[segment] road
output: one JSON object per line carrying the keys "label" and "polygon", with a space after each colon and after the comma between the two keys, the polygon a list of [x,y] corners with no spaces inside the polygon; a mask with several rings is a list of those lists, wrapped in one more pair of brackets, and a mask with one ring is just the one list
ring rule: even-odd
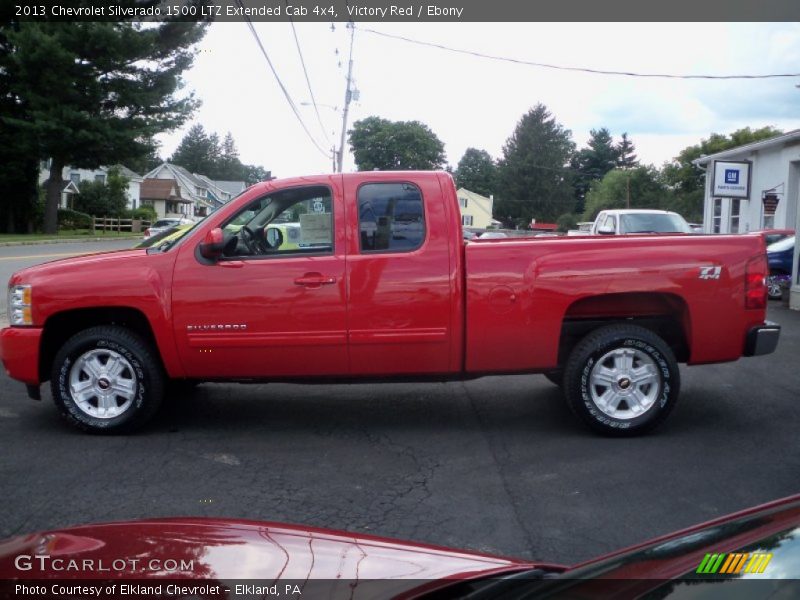
{"label": "road", "polygon": [[115,240],[96,242],[80,242],[28,245],[12,246],[0,246],[0,282],[3,286],[3,291],[0,295],[0,314],[5,318],[7,302],[7,296],[5,292],[9,278],[17,270],[45,262],[82,254],[129,248],[135,244],[136,240]]}
{"label": "road", "polygon": [[47,392],[42,403],[26,399],[23,386],[0,375],[0,484],[5,505],[0,514],[0,536],[82,523],[161,516],[222,516],[298,523],[401,538],[529,558],[571,563],[758,503],[800,492],[800,413],[796,400],[800,382],[800,313],[772,305],[769,317],[785,325],[777,354],[732,363],[683,369],[683,395],[665,426],[648,436],[631,439],[604,439],[584,430],[568,412],[557,389],[540,376],[489,377],[465,383],[301,386],[286,384],[253,385],[205,384],[191,397],[173,398],[152,424],[136,435],[100,438],[79,433],[60,420]]}

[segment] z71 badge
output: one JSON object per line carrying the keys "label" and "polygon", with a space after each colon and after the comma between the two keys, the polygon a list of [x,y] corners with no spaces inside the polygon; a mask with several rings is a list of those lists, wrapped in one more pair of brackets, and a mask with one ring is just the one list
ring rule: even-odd
{"label": "z71 badge", "polygon": [[712,279],[719,279],[721,272],[721,266],[708,266],[706,267],[701,267],[700,269],[699,278],[707,280]]}

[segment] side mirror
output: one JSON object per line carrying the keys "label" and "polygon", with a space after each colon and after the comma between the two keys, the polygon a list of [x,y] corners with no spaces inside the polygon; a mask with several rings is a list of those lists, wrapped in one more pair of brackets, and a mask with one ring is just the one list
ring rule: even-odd
{"label": "side mirror", "polygon": [[615,233],[614,228],[610,226],[606,225],[602,225],[597,229],[597,233],[601,235],[614,235]]}
{"label": "side mirror", "polygon": [[284,242],[283,235],[280,229],[273,227],[267,228],[266,236],[266,240],[271,249],[275,250],[279,248]]}
{"label": "side mirror", "polygon": [[222,255],[224,247],[224,238],[222,230],[219,228],[215,228],[209,231],[208,231],[203,241],[199,246],[199,250],[202,257],[211,260],[218,260]]}

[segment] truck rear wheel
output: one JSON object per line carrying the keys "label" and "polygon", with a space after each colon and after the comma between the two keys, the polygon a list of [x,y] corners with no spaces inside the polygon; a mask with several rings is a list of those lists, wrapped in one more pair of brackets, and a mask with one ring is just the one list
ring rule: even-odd
{"label": "truck rear wheel", "polygon": [[605,434],[617,436],[636,435],[652,429],[666,418],[676,403],[680,387],[679,367],[672,351],[664,341],[650,330],[634,325],[610,325],[596,330],[585,337],[573,350],[567,363],[564,376],[564,390],[569,408],[591,428]]}
{"label": "truck rear wheel", "polygon": [[91,433],[121,433],[130,431],[142,425],[152,417],[161,403],[164,387],[164,376],[160,365],[149,345],[139,336],[127,329],[117,326],[96,326],[78,333],[69,339],[57,353],[52,367],[51,386],[54,401],[64,418],[76,427]]}

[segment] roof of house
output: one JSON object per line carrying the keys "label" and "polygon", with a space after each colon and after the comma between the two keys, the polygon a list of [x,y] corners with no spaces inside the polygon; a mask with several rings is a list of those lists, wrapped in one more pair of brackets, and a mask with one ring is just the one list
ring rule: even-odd
{"label": "roof of house", "polygon": [[110,168],[115,168],[119,171],[121,175],[129,179],[136,179],[141,180],[142,176],[121,164],[117,164]]}
{"label": "roof of house", "polygon": [[185,168],[181,166],[175,164],[169,163],[165,163],[168,167],[178,172],[189,180],[190,182],[199,187],[207,188],[207,183],[201,179],[197,177],[191,173]]}
{"label": "roof of house", "polygon": [[159,199],[163,200],[174,199],[176,200],[181,199],[179,187],[175,185],[174,180],[166,179],[157,179],[147,178],[142,181],[140,192],[140,198],[145,199]]}
{"label": "roof of house", "polygon": [[708,155],[702,156],[691,162],[696,165],[704,165],[716,160],[718,160],[735,157],[744,153],[748,153],[784,144],[800,142],[800,129],[776,136],[748,144],[743,145],[723,151]]}
{"label": "roof of house", "polygon": [[247,188],[246,182],[242,181],[233,181],[215,180],[214,183],[215,185],[232,196],[235,196],[239,194]]}
{"label": "roof of house", "polygon": [[207,183],[196,177],[183,167],[172,163],[164,162],[147,173],[144,177],[149,178],[158,173],[162,168],[166,168],[175,178],[181,177],[186,182],[196,187],[207,188]]}

